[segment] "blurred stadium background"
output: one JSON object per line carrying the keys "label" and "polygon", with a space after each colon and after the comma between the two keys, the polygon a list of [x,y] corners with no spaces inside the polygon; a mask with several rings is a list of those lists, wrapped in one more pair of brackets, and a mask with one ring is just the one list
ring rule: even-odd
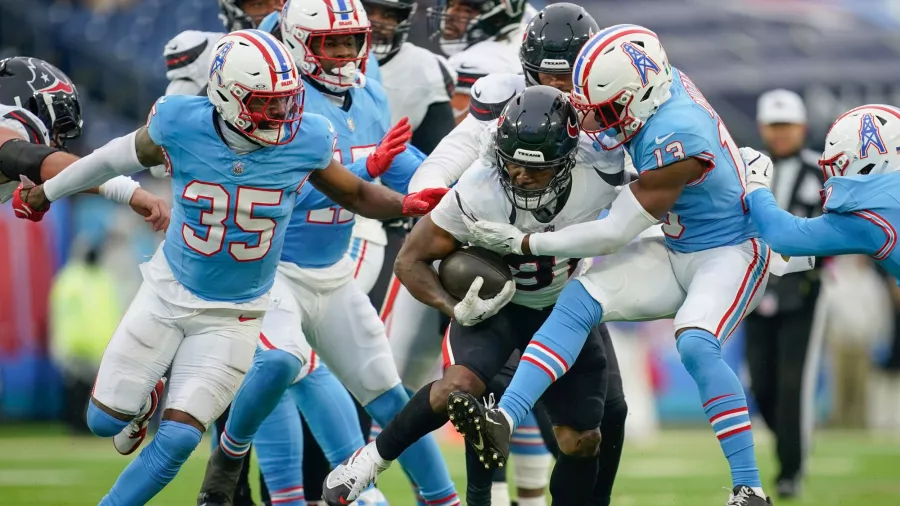
{"label": "blurred stadium background", "polygon": [[[137,264],[151,255],[161,237],[149,233],[137,216],[104,200],[89,197],[60,202],[40,225],[14,219],[8,205],[0,209],[0,504],[95,505],[127,462],[102,441],[74,436],[64,425],[67,392],[61,370],[77,375],[102,353],[105,343],[140,282]],[[866,103],[900,104],[900,5],[896,0],[595,0],[583,2],[601,26],[629,22],[647,26],[659,33],[673,64],[689,74],[723,118],[738,144],[762,148],[756,121],[756,99],[766,90],[785,87],[801,94],[808,112],[808,147],[818,150],[828,126],[842,111]],[[867,260],[847,260],[827,264],[823,272],[822,304],[829,321],[814,398],[818,431],[803,504],[896,505],[900,496],[900,329],[900,304],[896,284],[881,276]],[[166,41],[184,29],[221,31],[216,0],[0,0],[0,57],[26,55],[47,59],[69,74],[82,92],[86,133],[72,150],[82,155],[142,123],[152,102],[165,91],[166,81],[162,50]],[[623,505],[720,504],[728,473],[700,409],[695,387],[674,349],[670,322],[616,326],[616,337],[631,409],[628,444],[613,503]],[[193,504],[208,449],[204,444],[173,485],[151,504]],[[772,444],[762,422],[754,424],[767,488],[775,472]],[[381,483],[393,505],[413,504],[401,475],[396,469]],[[738,331],[725,348],[730,364],[746,378],[744,334]],[[448,432],[445,448],[458,485],[465,481],[460,445]],[[57,343],[63,324],[88,334],[75,349]],[[433,48],[424,37],[424,11],[432,2],[422,1],[412,41]],[[168,194],[167,184],[145,175],[141,183],[159,194]],[[851,367],[837,365],[848,348],[863,359]]]}

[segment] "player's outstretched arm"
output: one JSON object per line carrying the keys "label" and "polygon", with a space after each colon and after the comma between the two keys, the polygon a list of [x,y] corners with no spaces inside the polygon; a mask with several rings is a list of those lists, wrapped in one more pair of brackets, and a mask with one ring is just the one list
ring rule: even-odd
{"label": "player's outstretched arm", "polygon": [[421,216],[428,213],[440,200],[448,189],[428,189],[405,196],[380,185],[366,182],[356,176],[337,161],[332,160],[328,167],[312,172],[308,180],[316,188],[336,203],[348,210],[365,217],[382,220],[405,216]]}
{"label": "player's outstretched arm", "polygon": [[[21,200],[32,209],[40,211],[46,209],[52,201],[102,185],[116,176],[132,174],[149,167],[164,163],[165,159],[160,148],[154,144],[147,132],[146,126],[137,131],[123,137],[115,139],[86,157],[74,160],[42,185],[24,189],[21,194]],[[159,202],[155,202],[147,211],[149,215],[137,209],[140,213],[152,218],[154,224],[159,217],[158,213],[162,211],[168,212],[164,205],[161,210]],[[122,187],[115,191],[132,193],[127,200],[132,206],[141,205],[140,201],[136,203],[132,198],[138,185],[132,181],[129,189]],[[119,199],[111,197],[114,201]]]}
{"label": "player's outstretched arm", "polygon": [[846,254],[857,254],[876,255],[886,243],[885,232],[874,223],[863,216],[865,212],[849,214],[839,213],[827,213],[815,218],[804,218],[795,216],[779,207],[772,193],[767,189],[758,189],[745,198],[750,209],[751,217],[759,232],[761,237],[775,252],[789,256],[830,256]]}
{"label": "player's outstretched arm", "polygon": [[394,264],[394,271],[399,280],[406,286],[412,296],[421,302],[437,309],[450,317],[454,317],[454,308],[459,301],[449,294],[443,287],[432,265],[434,261],[441,260],[460,247],[460,243],[448,232],[434,224],[429,216],[424,216],[414,227],[406,238]]}

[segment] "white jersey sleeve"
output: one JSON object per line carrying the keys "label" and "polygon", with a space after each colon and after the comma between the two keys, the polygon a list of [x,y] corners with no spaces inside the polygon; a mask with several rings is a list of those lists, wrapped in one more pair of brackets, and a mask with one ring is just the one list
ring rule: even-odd
{"label": "white jersey sleeve", "polygon": [[448,102],[451,98],[456,79],[456,74],[444,58],[416,45],[407,42],[403,44],[398,52],[386,63],[381,66],[382,84],[388,96],[391,110],[391,123],[394,124],[406,115],[414,131],[420,126],[430,106],[435,103]]}
{"label": "white jersey sleeve", "polygon": [[224,33],[208,32],[189,30],[180,33],[165,45],[164,54],[167,69],[166,76],[170,83],[166,91],[166,95],[196,95],[207,85],[212,50],[218,40],[225,35]]}
{"label": "white jersey sleeve", "polygon": [[519,74],[523,72],[518,53],[521,46],[521,37],[512,34],[508,40],[500,41],[491,40],[479,42],[452,56],[448,60],[451,66],[457,74],[456,93],[469,94],[470,90],[477,80],[491,73],[500,73]]}
{"label": "white jersey sleeve", "polygon": [[12,106],[0,105],[0,127],[6,128],[15,132],[23,139],[35,144],[40,144],[49,145],[50,136],[45,126],[34,114],[27,110],[16,106]]}
{"label": "white jersey sleeve", "polygon": [[411,192],[433,187],[448,187],[458,180],[463,173],[478,159],[483,132],[499,118],[500,114],[510,99],[525,89],[525,80],[522,74],[491,74],[478,80],[472,88],[469,115],[447,135],[420,166],[412,178],[409,187]]}

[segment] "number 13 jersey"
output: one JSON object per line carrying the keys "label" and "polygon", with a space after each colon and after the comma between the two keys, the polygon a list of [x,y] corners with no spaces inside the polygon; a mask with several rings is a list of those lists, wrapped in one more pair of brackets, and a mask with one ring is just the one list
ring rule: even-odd
{"label": "number 13 jersey", "polygon": [[[578,163],[573,167],[571,189],[559,199],[565,199],[560,210],[551,217],[541,218],[534,213],[516,208],[512,205],[500,184],[498,168],[480,158],[464,173],[457,183],[430,214],[431,220],[463,244],[470,243],[471,236],[463,220],[463,214],[471,219],[512,224],[525,233],[535,233],[559,230],[571,225],[597,219],[601,211],[608,206],[616,196],[615,187],[605,182],[599,171],[587,164]],[[516,287],[513,303],[536,309],[546,308],[554,304],[568,278],[573,274],[580,259],[529,255],[505,255],[505,259],[512,270]]]}
{"label": "number 13 jersey", "polygon": [[687,76],[673,68],[673,82],[671,86],[671,96],[628,143],[627,147],[635,168],[641,173],[675,163],[687,158],[696,158],[708,168],[698,179],[688,183],[664,220],[663,228],[668,246],[677,252],[688,253],[722,246],[739,244],[758,235],[743,202],[744,188],[743,177],[744,165],[737,147],[719,116]]}
{"label": "number 13 jersey", "polygon": [[238,154],[225,144],[217,129],[218,119],[208,97],[169,96],[159,99],[152,109],[148,124],[148,131],[153,142],[163,149],[173,186],[173,212],[163,249],[166,261],[176,280],[195,296],[207,301],[242,303],[256,299],[271,290],[296,194],[311,170],[326,168],[331,163],[335,135],[328,120],[315,114],[304,113],[298,133],[290,144],[262,148],[246,154]]}

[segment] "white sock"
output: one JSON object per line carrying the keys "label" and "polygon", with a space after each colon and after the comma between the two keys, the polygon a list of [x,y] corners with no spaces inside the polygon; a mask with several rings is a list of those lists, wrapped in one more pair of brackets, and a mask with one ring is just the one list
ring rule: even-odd
{"label": "white sock", "polygon": [[491,506],[510,506],[511,502],[509,494],[508,486],[506,482],[493,482],[491,490]]}
{"label": "white sock", "polygon": [[506,419],[511,430],[515,430],[515,426],[511,417],[503,408],[499,408],[500,414],[501,412]]}
{"label": "white sock", "polygon": [[518,506],[547,506],[546,497],[545,495],[542,495],[538,497],[533,497],[523,498],[521,497],[517,498],[517,502]]}
{"label": "white sock", "polygon": [[764,499],[767,497],[764,492],[762,487],[751,487],[755,494],[760,497]]}
{"label": "white sock", "polygon": [[365,446],[365,450],[372,458],[375,462],[378,467],[383,468],[387,468],[391,462],[384,459],[378,452],[376,443],[373,441]]}

